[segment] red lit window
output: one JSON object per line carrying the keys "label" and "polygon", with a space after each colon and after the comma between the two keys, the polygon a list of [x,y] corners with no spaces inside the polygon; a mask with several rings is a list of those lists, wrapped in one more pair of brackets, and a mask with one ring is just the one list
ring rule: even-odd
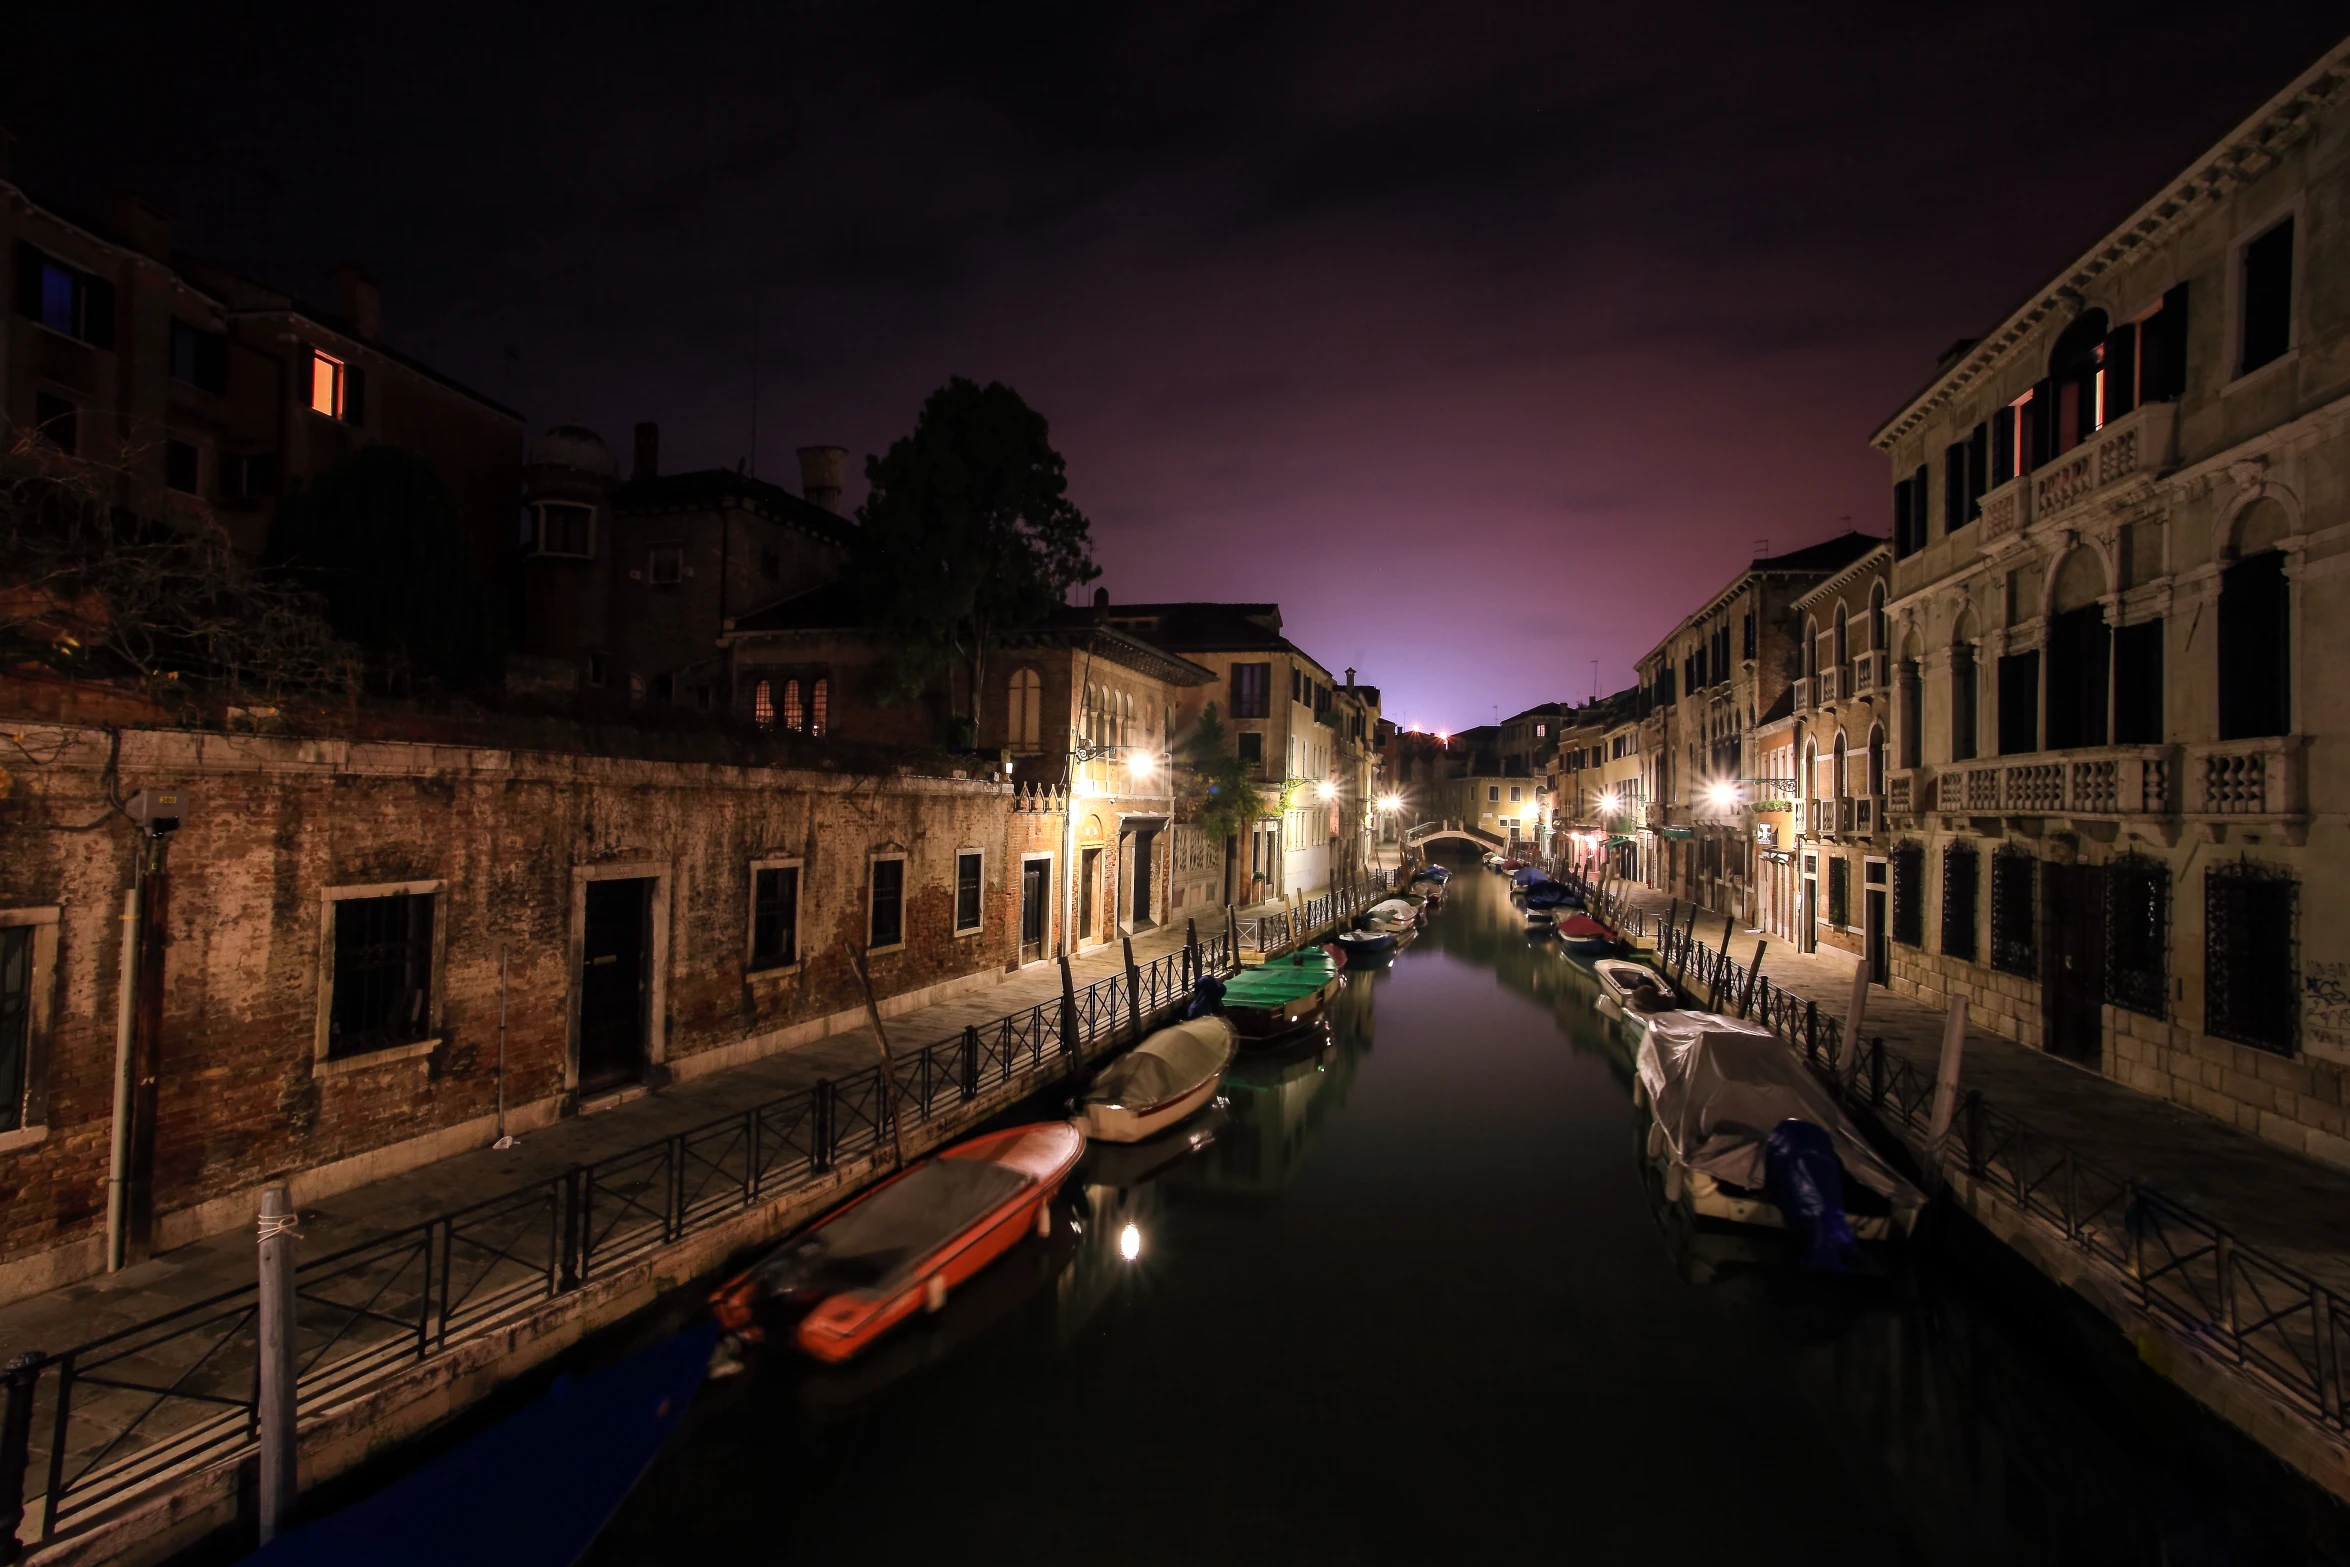
{"label": "red lit window", "polygon": [[813,682],[810,733],[819,737],[825,732],[828,719],[828,679],[820,677]]}
{"label": "red lit window", "polygon": [[805,727],[805,715],[802,704],[800,683],[796,678],[785,681],[783,692],[783,727],[796,733]]}
{"label": "red lit window", "polygon": [[752,701],[752,715],[755,724],[762,728],[773,727],[775,716],[771,683],[762,678],[755,685]]}

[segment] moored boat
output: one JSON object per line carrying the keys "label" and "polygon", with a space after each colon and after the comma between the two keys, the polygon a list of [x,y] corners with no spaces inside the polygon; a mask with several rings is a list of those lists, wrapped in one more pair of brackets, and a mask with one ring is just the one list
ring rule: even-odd
{"label": "moored boat", "polygon": [[1592,954],[1611,953],[1619,949],[1620,941],[1615,932],[1604,923],[1584,912],[1575,912],[1558,919],[1556,927],[1560,942],[1570,951]]}
{"label": "moored boat", "polygon": [[1810,1265],[1837,1271],[1851,1265],[1856,1241],[1881,1241],[1908,1234],[1924,1205],[1924,1196],[1880,1158],[1795,1054],[1766,1028],[1717,1014],[1682,1012],[1652,1015],[1636,1061],[1635,1098],[1653,1117],[1644,1151],[1663,1174],[1665,1195],[1695,1217],[1787,1230],[1797,1238]]}
{"label": "moored boat", "polygon": [[846,1361],[918,1310],[942,1307],[949,1292],[1008,1250],[1045,1216],[1050,1201],[1083,1151],[1085,1137],[1073,1122],[1050,1122],[1019,1126],[973,1138],[916,1163],[825,1216],[778,1250],[719,1286],[712,1296],[713,1312],[736,1346],[763,1337],[762,1318],[802,1313],[793,1334],[798,1348],[821,1361]]}
{"label": "moored boat", "polygon": [[1236,1050],[1237,1035],[1229,1019],[1210,1015],[1161,1029],[1099,1071],[1079,1100],[1079,1122],[1087,1138],[1122,1143],[1139,1141],[1177,1124],[1213,1099]]}
{"label": "moored boat", "polygon": [[1680,1003],[1670,982],[1656,970],[1643,963],[1621,958],[1602,958],[1591,965],[1602,990],[1594,1005],[1605,1015],[1621,1018],[1645,1029],[1649,1017],[1676,1009]]}
{"label": "moored boat", "polygon": [[1335,939],[1345,957],[1345,965],[1350,969],[1374,965],[1391,960],[1404,934],[1400,929],[1359,929],[1340,933]]}
{"label": "moored boat", "polygon": [[1402,897],[1392,897],[1374,905],[1357,918],[1358,928],[1373,930],[1385,928],[1406,929],[1416,924],[1420,916],[1420,906]]}
{"label": "moored boat", "polygon": [[1320,947],[1312,947],[1243,970],[1228,980],[1223,1000],[1224,1014],[1244,1039],[1262,1040],[1283,1036],[1317,1016],[1340,984],[1338,961]]}

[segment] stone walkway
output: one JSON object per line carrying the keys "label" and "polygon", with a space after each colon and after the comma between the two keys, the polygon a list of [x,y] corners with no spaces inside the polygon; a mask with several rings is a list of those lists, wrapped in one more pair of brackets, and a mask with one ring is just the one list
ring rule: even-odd
{"label": "stone walkway", "polygon": [[[480,1149],[352,1189],[304,1209],[300,1218],[305,1255],[325,1255],[551,1177],[564,1171],[745,1110],[830,1077],[836,1080],[876,1064],[878,1056],[870,1025],[861,1025],[739,1067],[683,1081],[602,1111],[531,1131],[509,1150]],[[127,1268],[0,1307],[0,1360],[27,1350],[55,1352],[253,1282],[255,1263],[252,1229],[244,1225]],[[1059,1003],[1058,963],[1047,960],[953,1000],[886,1020],[892,1049],[901,1055],[1033,1005]],[[1079,988],[1123,967],[1121,948],[1114,942],[1083,951],[1071,963]],[[1137,963],[1179,949],[1186,934],[1178,920],[1133,939]],[[1203,943],[1221,928],[1221,915],[1200,930]]]}
{"label": "stone walkway", "polygon": [[[2343,1294],[2350,1294],[2350,1174],[2127,1087],[2096,1072],[1970,1026],[1963,1060],[1962,1087],[1981,1090],[1987,1104],[2022,1120],[2117,1174],[2134,1178],[2235,1232],[2241,1241]],[[1774,938],[1763,956],[1763,977],[1842,1022],[1857,959],[1833,948],[1806,955]],[[1938,1059],[1945,1014],[1871,985],[1862,1032],[1932,1074]],[[1672,901],[1662,891],[1628,890],[1629,905],[1661,919]],[[1695,934],[1709,949],[1720,945],[1724,914],[1701,910]],[[1739,927],[1731,937],[1731,957],[1742,965],[1750,961],[1761,933]]]}

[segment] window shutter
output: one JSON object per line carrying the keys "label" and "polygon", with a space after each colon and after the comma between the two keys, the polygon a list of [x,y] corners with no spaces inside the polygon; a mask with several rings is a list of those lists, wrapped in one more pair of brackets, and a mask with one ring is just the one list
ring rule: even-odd
{"label": "window shutter", "polygon": [[1977,423],[1967,439],[1967,476],[1968,498],[1964,519],[1970,522],[1981,515],[1980,500],[1989,487],[1990,447],[1987,424]]}
{"label": "window shutter", "polygon": [[219,395],[225,395],[227,375],[227,340],[225,335],[199,331],[196,338],[196,384],[200,389]]}
{"label": "window shutter", "polygon": [[346,364],[343,370],[344,386],[342,420],[355,425],[364,422],[366,402],[366,376],[364,370],[355,364]]}
{"label": "window shutter", "polygon": [[2016,410],[2011,406],[2000,409],[1990,421],[1991,476],[1994,484],[2003,483],[2012,476],[2015,468],[2016,432]]}
{"label": "window shutter", "polygon": [[2188,313],[2188,284],[2182,282],[2164,293],[2162,308],[2147,322],[2150,341],[2145,345],[2147,390],[2146,401],[2171,400],[2183,396],[2186,380]]}
{"label": "window shutter", "polygon": [[1946,447],[1943,492],[1943,530],[1946,537],[1968,519],[1967,469],[1967,444],[1962,440]]}
{"label": "window shutter", "polygon": [[2032,398],[2026,408],[2031,437],[2029,448],[2032,466],[2038,467],[2054,459],[2059,432],[2059,422],[2055,405],[2055,383],[2050,379],[2044,379],[2034,386]]}
{"label": "window shutter", "polygon": [[1906,556],[1910,551],[1910,502],[1908,480],[1897,480],[1893,488],[1893,536],[1895,556]]}
{"label": "window shutter", "polygon": [[115,340],[115,288],[111,281],[94,276],[84,277],[81,330],[83,340],[95,347],[112,350]]}
{"label": "window shutter", "polygon": [[2104,342],[2105,396],[2105,414],[2108,422],[2132,411],[2135,406],[2137,323],[2129,323],[2110,333]]}

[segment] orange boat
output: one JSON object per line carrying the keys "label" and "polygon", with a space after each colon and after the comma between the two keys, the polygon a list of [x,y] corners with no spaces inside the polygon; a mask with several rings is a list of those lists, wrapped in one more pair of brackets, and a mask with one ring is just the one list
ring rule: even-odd
{"label": "orange boat", "polygon": [[1084,1150],[1084,1135],[1069,1121],[1018,1126],[968,1140],[909,1167],[821,1219],[784,1246],[718,1288],[711,1296],[714,1314],[733,1340],[721,1353],[764,1337],[759,1318],[803,1312],[794,1337],[803,1352],[826,1362],[847,1361],[919,1309],[939,1310],[951,1292],[1013,1246],[1031,1227],[1041,1232],[1049,1223],[1049,1203]]}

